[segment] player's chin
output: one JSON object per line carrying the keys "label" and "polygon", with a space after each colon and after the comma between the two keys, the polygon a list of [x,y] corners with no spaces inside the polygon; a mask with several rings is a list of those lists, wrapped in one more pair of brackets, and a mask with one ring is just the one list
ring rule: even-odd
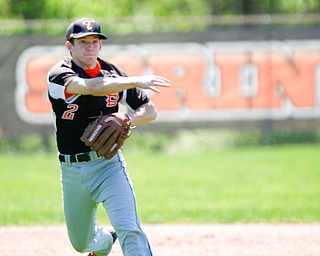
{"label": "player's chin", "polygon": [[98,56],[96,55],[85,55],[85,58],[87,62],[91,62],[96,60]]}
{"label": "player's chin", "polygon": [[96,65],[97,57],[96,55],[86,55],[83,61],[86,65],[86,66],[90,66],[94,65],[94,66]]}

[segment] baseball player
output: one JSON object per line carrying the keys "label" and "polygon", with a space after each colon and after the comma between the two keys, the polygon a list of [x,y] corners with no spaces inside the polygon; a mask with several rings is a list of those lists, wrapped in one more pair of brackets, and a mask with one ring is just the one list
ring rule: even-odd
{"label": "baseball player", "polygon": [[[120,150],[109,160],[100,156],[97,152],[92,150],[80,139],[86,127],[99,116],[118,112],[120,103],[127,105],[130,110],[126,115],[132,125],[141,125],[150,122],[156,118],[157,112],[155,106],[142,89],[149,89],[159,93],[159,88],[171,86],[169,81],[165,78],[153,75],[128,77],[114,65],[98,57],[102,44],[102,40],[106,40],[107,36],[101,33],[99,22],[89,18],[82,18],[71,23],[67,30],[66,37],[66,46],[70,53],[70,57],[67,57],[55,65],[48,73],[48,93],[52,106],[56,131],[57,144],[59,155],[65,219],[69,238],[75,250],[82,253],[87,252],[91,255],[109,255],[114,242],[118,237],[124,255],[131,256],[151,256],[152,252],[147,238],[141,227],[136,208],[136,201],[132,183],[127,172],[125,160]],[[97,205],[101,203],[103,204],[114,230],[108,230],[96,224]]]}

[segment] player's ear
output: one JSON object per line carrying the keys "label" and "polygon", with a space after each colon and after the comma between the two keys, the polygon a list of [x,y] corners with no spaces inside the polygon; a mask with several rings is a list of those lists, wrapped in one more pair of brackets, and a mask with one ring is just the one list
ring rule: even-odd
{"label": "player's ear", "polygon": [[100,44],[99,50],[103,49],[102,48],[102,40],[100,40],[99,46]]}
{"label": "player's ear", "polygon": [[70,41],[66,41],[66,43],[65,43],[67,48],[69,52],[71,51],[72,43]]}

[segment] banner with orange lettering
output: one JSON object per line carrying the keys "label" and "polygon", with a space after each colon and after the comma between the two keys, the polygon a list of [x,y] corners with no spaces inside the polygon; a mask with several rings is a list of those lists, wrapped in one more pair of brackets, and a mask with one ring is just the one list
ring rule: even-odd
{"label": "banner with orange lettering", "polygon": [[[200,120],[205,121],[220,120],[273,119],[300,118],[320,118],[320,40],[300,40],[298,41],[259,41],[206,43],[202,44],[195,43],[120,45],[104,45],[101,56],[120,67],[129,75],[159,74],[171,80],[173,87],[169,89],[164,89],[158,94],[149,94],[159,110],[158,122],[176,122],[188,120]],[[65,47],[49,46],[37,46],[25,50],[19,58],[16,68],[16,80],[17,84],[15,96],[17,111],[21,119],[29,123],[37,124],[45,124],[52,123],[52,117],[50,104],[47,98],[47,90],[46,77],[49,69],[65,56],[69,54]]]}

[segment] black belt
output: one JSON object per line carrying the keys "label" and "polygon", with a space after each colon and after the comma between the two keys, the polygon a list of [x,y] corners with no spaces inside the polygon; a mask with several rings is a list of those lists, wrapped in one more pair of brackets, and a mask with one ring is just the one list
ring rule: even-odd
{"label": "black belt", "polygon": [[62,162],[68,162],[68,159],[71,159],[69,160],[71,163],[75,163],[88,162],[100,158],[96,152],[87,152],[85,153],[81,153],[73,155],[64,155],[60,154],[59,156],[59,160]]}

